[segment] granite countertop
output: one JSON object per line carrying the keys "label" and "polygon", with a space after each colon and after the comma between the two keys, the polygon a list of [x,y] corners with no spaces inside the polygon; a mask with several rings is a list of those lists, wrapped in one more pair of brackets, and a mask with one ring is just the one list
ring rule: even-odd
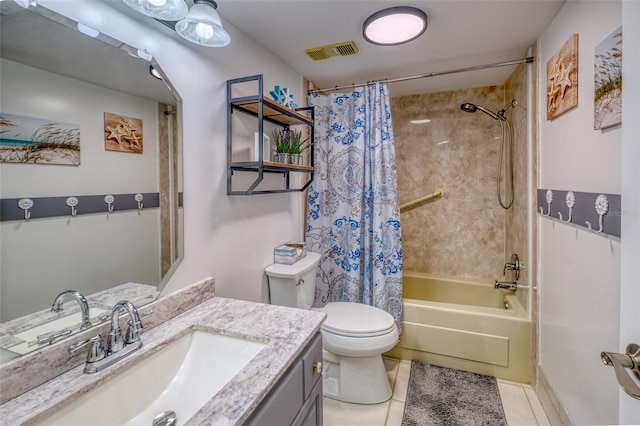
{"label": "granite countertop", "polygon": [[216,296],[142,334],[141,338],[144,345],[141,349],[101,372],[93,374],[84,374],[81,365],[11,400],[0,406],[0,417],[4,423],[13,425],[28,424],[46,419],[47,415],[61,409],[67,404],[138,361],[144,362],[145,358],[192,330],[201,330],[266,343],[266,347],[188,421],[187,425],[209,424],[214,425],[231,425],[242,424],[249,416],[320,328],[325,318],[325,313],[224,298]]}

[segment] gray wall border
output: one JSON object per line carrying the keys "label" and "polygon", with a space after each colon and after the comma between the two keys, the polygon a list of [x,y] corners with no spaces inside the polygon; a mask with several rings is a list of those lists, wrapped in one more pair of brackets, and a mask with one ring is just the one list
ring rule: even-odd
{"label": "gray wall border", "polygon": [[571,222],[565,222],[569,216],[569,209],[566,203],[566,196],[569,190],[561,190],[551,189],[553,195],[553,199],[550,205],[550,212],[546,199],[547,188],[543,189],[538,188],[537,193],[537,213],[542,216],[560,221],[559,213],[562,214],[563,223],[575,225],[588,229],[586,222],[590,222],[592,227],[592,231],[597,231],[599,228],[599,217],[595,207],[596,198],[601,194],[605,195],[608,199],[609,207],[608,211],[603,218],[603,234],[609,235],[617,237],[621,237],[621,218],[623,213],[621,207],[621,194],[596,193],[573,191],[575,198],[575,205],[573,208]]}
{"label": "gray wall border", "polygon": [[[106,195],[114,195],[113,210],[110,214],[115,214],[122,211],[138,210],[138,204],[134,197],[137,193],[130,194],[79,195],[75,196],[78,200],[76,208],[78,215],[101,213],[108,213],[108,206],[104,199]],[[31,215],[30,219],[37,219],[53,217],[71,216],[71,208],[65,204],[68,196],[57,196],[55,197],[22,197],[33,199],[33,205],[29,211]],[[25,220],[25,211],[18,207],[18,203],[21,198],[4,198],[0,200],[0,221]],[[144,209],[155,208],[159,208],[159,193],[142,193],[143,197],[142,203]]]}

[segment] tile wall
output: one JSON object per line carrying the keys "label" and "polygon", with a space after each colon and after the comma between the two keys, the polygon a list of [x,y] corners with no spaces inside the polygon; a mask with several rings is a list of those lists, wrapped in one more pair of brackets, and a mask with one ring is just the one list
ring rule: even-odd
{"label": "tile wall", "polygon": [[[505,102],[505,89],[503,85],[397,97],[391,99],[396,155],[400,204],[411,201],[440,189],[444,190],[446,197],[401,214],[405,270],[455,276],[478,277],[492,280],[501,278],[505,255],[505,213],[498,203],[496,196],[496,179],[500,148],[500,127],[496,120],[481,112],[467,113],[460,109],[461,103],[470,102],[494,111],[500,110]],[[430,119],[429,123],[413,124],[410,120]]]}

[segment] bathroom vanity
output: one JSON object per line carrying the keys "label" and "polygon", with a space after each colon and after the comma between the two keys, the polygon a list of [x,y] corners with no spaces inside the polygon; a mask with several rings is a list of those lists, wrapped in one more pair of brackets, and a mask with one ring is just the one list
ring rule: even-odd
{"label": "bathroom vanity", "polygon": [[[157,324],[160,317],[181,310],[160,304],[170,303],[171,295],[141,309],[141,314],[155,309],[141,336],[143,346],[134,353],[102,371],[94,374],[83,374],[84,358],[80,357],[71,369],[9,400],[0,407],[0,416],[6,424],[55,424],[58,419],[69,424],[78,407],[89,405],[99,407],[112,400],[104,390],[121,382],[143,394],[151,392],[150,386],[146,387],[136,379],[136,374],[168,351],[175,349],[179,343],[198,333],[229,337],[261,347],[219,390],[215,390],[194,414],[180,416],[180,408],[176,409],[179,424],[197,425],[202,424],[225,425],[249,424],[262,425],[269,424],[322,425],[322,348],[319,330],[325,317],[323,313],[218,297],[210,297],[190,309]],[[30,354],[3,366],[0,373],[12,373],[9,382],[22,379],[14,373],[20,370],[25,377],[29,368],[38,368],[30,364],[42,362],[41,369],[47,369],[47,362],[61,363],[50,359],[47,350],[57,348],[60,357],[65,356],[66,348],[77,339],[87,339],[97,333],[105,336],[105,330],[95,327],[72,339],[56,343],[50,348]],[[126,408],[112,404],[113,408],[96,417],[96,424],[120,424],[124,422],[108,418],[112,414]],[[207,359],[227,361],[217,352],[224,352],[224,347],[209,346]],[[210,378],[196,376],[196,382],[191,382],[189,392],[202,393],[200,383],[210,382]],[[145,411],[146,406],[138,406],[137,410]],[[154,415],[173,407],[167,406]]]}

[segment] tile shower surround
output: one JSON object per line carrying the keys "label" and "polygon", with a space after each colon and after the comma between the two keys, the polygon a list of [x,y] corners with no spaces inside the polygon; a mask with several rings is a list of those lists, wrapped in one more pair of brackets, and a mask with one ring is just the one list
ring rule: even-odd
{"label": "tile shower surround", "polygon": [[[505,104],[504,86],[489,87],[397,97],[390,99],[394,126],[398,182],[400,203],[405,203],[440,189],[444,189],[445,197],[402,214],[404,265],[406,270],[453,276],[463,276],[496,279],[501,278],[504,261],[505,215],[496,198],[496,178],[500,147],[500,127],[496,121],[482,112],[466,113],[459,108],[462,103],[469,102],[497,111]],[[427,124],[411,124],[410,120],[431,119]]]}

